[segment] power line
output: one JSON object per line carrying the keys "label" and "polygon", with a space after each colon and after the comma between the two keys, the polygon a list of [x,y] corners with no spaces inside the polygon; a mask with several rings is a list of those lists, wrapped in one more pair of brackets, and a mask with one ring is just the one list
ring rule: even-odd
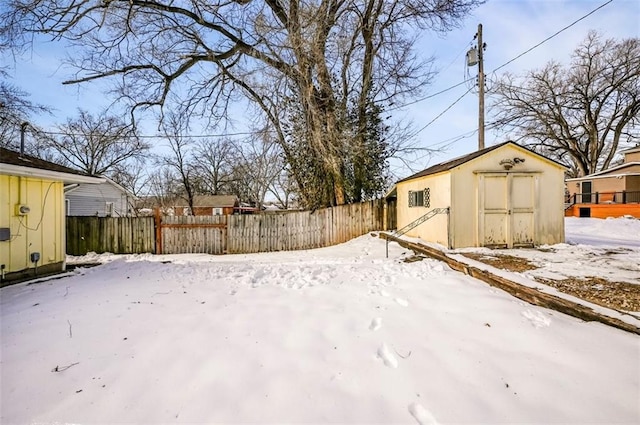
{"label": "power line", "polygon": [[[609,4],[613,2],[613,0],[609,0],[589,12],[540,42],[508,61],[489,72],[493,73],[506,66],[528,53],[565,31]],[[476,78],[472,78],[468,78],[461,82],[434,93],[397,107],[388,110],[402,109],[401,108],[415,104],[447,92]]]}
{"label": "power line", "polygon": [[443,115],[462,99],[465,96],[471,91],[471,88],[470,88],[465,92],[439,114],[417,131],[414,134],[414,136],[420,133],[438,119]]}
{"label": "power line", "polygon": [[[163,134],[155,135],[123,135],[118,137],[121,138],[155,139],[167,139],[176,137],[180,137],[185,139],[194,138],[218,138],[236,136],[241,136],[254,135],[254,132],[237,132],[235,133],[212,134],[196,135],[161,135]],[[86,134],[76,133],[55,132],[51,131],[39,131],[39,133],[44,134],[50,135],[75,136],[83,136]]]}
{"label": "power line", "polygon": [[494,69],[492,72],[494,72],[504,67],[518,59],[541,45],[563,32],[594,13],[600,9],[604,7],[613,2],[613,0],[610,0],[605,3],[599,6],[580,18],[576,20],[540,42],[507,62]]}

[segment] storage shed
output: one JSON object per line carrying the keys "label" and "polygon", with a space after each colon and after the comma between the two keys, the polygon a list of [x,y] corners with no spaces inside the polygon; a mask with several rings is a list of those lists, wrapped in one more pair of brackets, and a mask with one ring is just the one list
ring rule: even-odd
{"label": "storage shed", "polygon": [[452,249],[468,247],[523,247],[564,242],[564,177],[565,167],[513,142],[507,141],[431,167],[399,181],[396,186],[397,206],[397,228],[416,226],[406,231],[406,235],[437,243]]}

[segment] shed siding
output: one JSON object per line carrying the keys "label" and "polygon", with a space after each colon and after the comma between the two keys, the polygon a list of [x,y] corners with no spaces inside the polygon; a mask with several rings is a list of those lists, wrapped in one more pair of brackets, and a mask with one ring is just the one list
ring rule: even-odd
{"label": "shed siding", "polygon": [[[448,172],[432,175],[398,183],[397,190],[397,201],[398,229],[416,220],[435,208],[443,208],[450,207],[451,180],[449,171]],[[417,237],[440,244],[444,246],[448,246],[448,237],[449,218],[446,214],[437,215],[408,232],[406,234],[412,237]],[[409,200],[408,195],[409,191],[421,191],[427,188],[430,188],[430,205],[419,207],[409,207]]]}
{"label": "shed siding", "polygon": [[[55,263],[64,264],[65,257],[64,240],[64,209],[63,182],[4,175],[0,175],[0,227],[10,227],[10,241],[0,241],[0,264],[5,264],[5,273],[17,272],[35,267],[30,260],[31,253],[38,252],[40,256],[38,267]],[[25,215],[16,215],[16,204],[28,205],[30,212]]]}
{"label": "shed siding", "polygon": [[[536,197],[534,225],[534,244],[552,244],[564,242],[564,187],[563,182],[564,172],[562,168],[549,161],[544,160],[532,154],[526,150],[513,145],[506,145],[468,162],[453,170],[455,176],[452,194],[452,219],[455,223],[455,232],[453,236],[452,245],[456,248],[460,247],[479,246],[478,233],[480,204],[479,204],[478,189],[482,172],[494,172],[512,174],[535,174],[537,191]],[[512,159],[516,157],[525,159],[524,163],[516,164],[512,169],[507,171],[499,163],[504,159]]]}
{"label": "shed siding", "polygon": [[[488,241],[483,235],[483,241],[479,241],[480,231],[492,232],[497,238],[500,229],[507,240],[517,244],[551,244],[564,242],[564,168],[559,165],[512,144],[507,144],[442,173],[399,182],[397,186],[398,206],[398,228],[403,227],[433,208],[450,207],[450,216],[437,216],[406,234],[454,248],[481,246]],[[430,208],[408,208],[408,191],[421,189],[431,186],[432,200]],[[486,204],[480,190],[486,190],[485,176],[503,177],[501,186],[506,193],[488,200]],[[525,159],[514,164],[510,170],[506,170],[500,161],[514,158]],[[482,215],[486,208],[499,214],[490,218]],[[499,200],[501,196],[506,196],[502,210],[493,201]],[[494,223],[505,224],[505,228],[497,229],[490,228]]]}
{"label": "shed siding", "polygon": [[104,217],[106,213],[107,202],[113,203],[113,212],[112,216],[127,216],[129,212],[128,198],[126,194],[109,183],[102,183],[100,184],[82,184],[78,187],[67,193],[65,197],[69,202],[69,216],[97,216]]}

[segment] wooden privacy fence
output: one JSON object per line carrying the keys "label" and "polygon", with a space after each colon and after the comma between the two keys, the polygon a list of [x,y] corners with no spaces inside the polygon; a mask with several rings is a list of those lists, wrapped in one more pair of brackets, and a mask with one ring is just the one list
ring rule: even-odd
{"label": "wooden privacy fence", "polygon": [[194,253],[220,254],[227,253],[251,253],[286,250],[298,250],[329,246],[344,242],[372,231],[383,229],[383,199],[311,211],[271,213],[267,214],[218,216],[168,216],[119,218],[67,217],[67,254],[82,255],[89,251],[121,253],[135,253],[152,252],[165,254]]}
{"label": "wooden privacy fence", "polygon": [[120,254],[155,252],[155,234],[153,217],[102,217],[70,216],[66,219],[66,253],[70,255],[83,255],[89,252],[103,253],[108,252]]}

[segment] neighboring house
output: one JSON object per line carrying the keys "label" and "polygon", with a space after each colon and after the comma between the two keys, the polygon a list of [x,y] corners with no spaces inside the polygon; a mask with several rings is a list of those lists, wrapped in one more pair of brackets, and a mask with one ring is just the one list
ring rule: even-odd
{"label": "neighboring house", "polygon": [[[397,226],[399,230],[413,223],[418,225],[405,234],[443,245],[449,248],[478,247],[508,247],[531,246],[564,242],[564,175],[565,169],[562,165],[509,141],[434,166],[401,180],[387,196],[394,201],[397,212]],[[442,212],[426,219],[436,209]]]}
{"label": "neighboring house", "polygon": [[120,185],[108,178],[103,177],[104,182],[99,184],[76,184],[66,185],[64,189],[67,216],[85,216],[112,217],[131,216],[134,210],[134,203],[136,197]]}
{"label": "neighboring house", "polygon": [[65,184],[97,184],[105,181],[75,170],[0,147],[0,265],[2,282],[40,273],[61,271],[65,269],[65,209],[63,188]]}
{"label": "neighboring house", "polygon": [[239,199],[234,195],[198,195],[194,197],[194,206],[192,214],[189,210],[189,207],[184,199],[180,199],[173,208],[174,213],[176,216],[183,215],[232,215],[239,207]]}
{"label": "neighboring house", "polygon": [[623,163],[617,166],[579,178],[566,179],[566,185],[568,194],[566,216],[606,218],[630,215],[640,219],[640,146],[633,148],[622,151],[624,156]]}

